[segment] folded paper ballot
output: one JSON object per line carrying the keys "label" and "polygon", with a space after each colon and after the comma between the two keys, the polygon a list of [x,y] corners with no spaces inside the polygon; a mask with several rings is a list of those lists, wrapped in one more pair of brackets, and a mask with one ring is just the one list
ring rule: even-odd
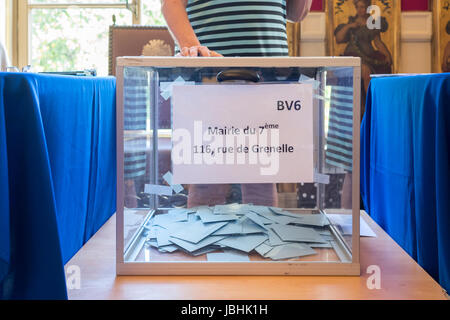
{"label": "folded paper ballot", "polygon": [[276,246],[281,245],[285,243],[274,231],[270,229],[269,231],[268,229],[269,244],[272,246]]}
{"label": "folded paper ballot", "polygon": [[328,225],[329,223],[324,215],[320,214],[305,214],[291,213],[287,211],[276,211],[272,211],[278,215],[269,217],[267,218],[271,220],[281,224],[299,224],[315,226],[321,226]]}
{"label": "folded paper ballot", "polygon": [[176,238],[172,237],[171,236],[170,241],[184,249],[189,252],[193,252],[198,250],[215,243],[225,238],[224,236],[213,236],[205,238],[204,239],[195,244],[191,242]]}
{"label": "folded paper ballot", "polygon": [[262,229],[269,230],[269,228],[265,226],[263,218],[261,217],[257,214],[253,212],[250,211],[246,213],[245,216],[246,217],[262,228]]}
{"label": "folded paper ballot", "polygon": [[211,245],[207,246],[198,250],[189,253],[193,256],[198,256],[206,254],[212,252],[214,252],[221,248],[220,246],[214,245]]}
{"label": "folded paper ballot", "polygon": [[326,243],[308,243],[308,245],[312,248],[333,248],[333,245],[329,241]]}
{"label": "folded paper ballot", "polygon": [[275,224],[270,226],[275,232],[283,241],[300,242],[310,242],[327,243],[322,237],[321,235],[311,228],[307,228],[303,227],[286,225]]}
{"label": "folded paper ballot", "polygon": [[229,223],[224,227],[215,232],[214,235],[225,235],[246,234],[263,233],[264,229],[257,225],[247,218],[243,217],[237,221],[234,221]]}
{"label": "folded paper ballot", "polygon": [[224,238],[218,242],[219,244],[227,246],[227,247],[235,249],[246,252],[250,252],[262,243],[268,239],[268,236],[264,234],[255,234],[251,235],[236,235]]}
{"label": "folded paper ballot", "polygon": [[203,207],[198,209],[197,214],[203,223],[219,222],[237,220],[239,217],[237,215],[231,214],[214,214],[212,210],[207,207]]}
{"label": "folded paper ballot", "polygon": [[171,245],[173,243],[169,241],[169,233],[167,229],[161,228],[156,231],[156,238],[158,246],[158,247],[162,247],[167,245]]}
{"label": "folded paper ballot", "polygon": [[255,251],[259,253],[261,256],[265,256],[269,251],[273,249],[273,247],[269,245],[265,242],[255,248]]}
{"label": "folded paper ballot", "polygon": [[221,222],[219,223],[213,223],[205,224],[200,221],[196,221],[192,223],[187,222],[181,227],[177,228],[177,230],[171,234],[171,237],[177,238],[179,239],[188,241],[193,243],[197,243],[217,230],[224,226],[226,223]]}
{"label": "folded paper ballot", "polygon": [[234,204],[222,205],[216,205],[214,208],[214,214],[239,214],[241,215],[248,210],[250,205],[248,204],[242,204],[232,203]]}
{"label": "folded paper ballot", "polygon": [[278,246],[269,251],[265,256],[275,260],[279,260],[284,259],[295,258],[308,255],[316,254],[316,251],[307,245],[298,243],[288,244]]}
{"label": "folded paper ballot", "polygon": [[151,218],[145,227],[147,231],[146,244],[157,249],[158,251],[169,254],[180,250],[193,256],[206,254],[208,261],[249,261],[248,253],[255,252],[264,258],[275,260],[288,259],[316,254],[315,248],[333,248],[332,242],[334,238],[329,229],[329,222],[325,214],[302,214],[288,211],[281,208],[232,203],[227,205],[203,206],[191,208],[179,208],[169,209],[167,213],[158,213]]}
{"label": "folded paper ballot", "polygon": [[173,190],[175,193],[179,193],[183,191],[185,189],[179,184],[173,184],[172,182],[173,176],[171,172],[170,171],[163,175],[163,178],[169,185]]}
{"label": "folded paper ballot", "polygon": [[180,248],[178,246],[174,245],[165,245],[167,246],[163,246],[159,247],[159,251],[162,252],[167,252],[171,253],[176,251]]}

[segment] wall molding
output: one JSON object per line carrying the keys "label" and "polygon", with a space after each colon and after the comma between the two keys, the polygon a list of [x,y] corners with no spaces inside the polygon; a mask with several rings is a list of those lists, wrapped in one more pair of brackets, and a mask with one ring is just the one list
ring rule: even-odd
{"label": "wall molding", "polygon": [[323,12],[310,12],[307,16],[301,23],[301,40],[303,43],[308,42],[325,42],[326,38],[326,14]]}
{"label": "wall molding", "polygon": [[401,19],[401,42],[431,42],[433,33],[433,18],[431,12],[403,12]]}

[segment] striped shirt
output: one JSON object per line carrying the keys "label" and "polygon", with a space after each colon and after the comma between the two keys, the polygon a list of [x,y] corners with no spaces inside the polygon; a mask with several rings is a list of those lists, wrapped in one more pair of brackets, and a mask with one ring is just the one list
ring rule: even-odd
{"label": "striped shirt", "polygon": [[186,9],[190,23],[201,44],[225,56],[288,56],[288,49],[286,27],[286,0],[188,0]]}

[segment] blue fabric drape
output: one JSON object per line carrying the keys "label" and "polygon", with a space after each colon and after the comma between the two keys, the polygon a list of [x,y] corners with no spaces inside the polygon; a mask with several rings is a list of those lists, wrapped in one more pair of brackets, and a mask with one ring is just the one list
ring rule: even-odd
{"label": "blue fabric drape", "polygon": [[115,211],[115,78],[92,78],[0,72],[0,89],[2,93],[0,111],[0,198],[0,260],[7,271],[0,279],[3,283],[3,298],[32,299],[67,299],[64,271],[64,265]]}
{"label": "blue fabric drape", "polygon": [[414,76],[378,78],[372,79],[368,92],[366,110],[361,129],[361,191],[366,209],[378,224],[434,278],[445,290],[450,291],[450,74],[435,74]]}
{"label": "blue fabric drape", "polygon": [[[8,172],[6,137],[5,116],[5,111],[3,97],[3,93],[0,97],[0,281],[5,278],[8,272],[8,268],[10,263],[10,237],[9,228],[10,224],[9,219],[9,195]],[[2,291],[0,287],[0,296]]]}

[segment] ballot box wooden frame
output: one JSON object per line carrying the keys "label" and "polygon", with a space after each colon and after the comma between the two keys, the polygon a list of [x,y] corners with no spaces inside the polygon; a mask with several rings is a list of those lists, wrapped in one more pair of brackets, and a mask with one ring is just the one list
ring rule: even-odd
{"label": "ballot box wooden frame", "polygon": [[[261,58],[247,57],[226,58],[182,57],[118,57],[116,71],[117,79],[117,105],[116,127],[117,149],[117,199],[116,230],[116,274],[121,275],[360,275],[359,233],[360,229],[360,195],[359,191],[360,169],[360,122],[361,66],[360,58],[354,57],[265,57]],[[292,261],[288,260],[278,261],[221,262],[201,261],[160,261],[138,262],[125,260],[126,250],[124,240],[124,121],[123,117],[124,105],[124,71],[125,67],[188,67],[244,67],[248,68],[257,67],[267,67],[332,68],[349,67],[353,68],[353,114],[352,169],[351,182],[352,206],[351,210],[352,220],[351,251],[347,252],[349,258],[345,261],[336,262],[320,261]],[[135,235],[133,245],[143,246],[143,241]],[[141,232],[147,219],[139,227],[137,233]],[[343,238],[338,231],[333,235]]]}

